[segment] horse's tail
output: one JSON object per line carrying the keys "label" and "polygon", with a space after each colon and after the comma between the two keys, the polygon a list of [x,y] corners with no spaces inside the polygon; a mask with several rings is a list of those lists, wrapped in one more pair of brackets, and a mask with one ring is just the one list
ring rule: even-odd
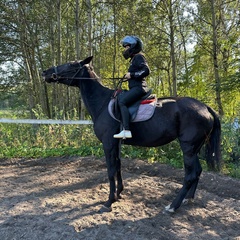
{"label": "horse's tail", "polygon": [[214,110],[209,107],[208,106],[208,111],[211,113],[214,118],[214,123],[213,128],[207,140],[206,145],[206,158],[209,169],[213,170],[217,170],[219,171],[221,167],[221,152],[220,148],[221,128],[221,124],[218,116]]}

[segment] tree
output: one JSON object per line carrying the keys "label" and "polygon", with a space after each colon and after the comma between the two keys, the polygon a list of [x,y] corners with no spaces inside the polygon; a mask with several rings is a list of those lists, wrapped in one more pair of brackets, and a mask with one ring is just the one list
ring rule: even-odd
{"label": "tree", "polygon": [[211,5],[212,23],[212,52],[213,64],[215,80],[215,86],[216,100],[218,107],[218,111],[221,116],[223,115],[223,111],[221,98],[220,89],[221,81],[220,83],[219,68],[218,53],[219,49],[218,45],[217,26],[216,20],[215,5],[215,0],[211,0]]}
{"label": "tree", "polygon": [[151,73],[147,80],[150,86],[157,95],[164,96],[188,95],[199,99],[215,107],[221,113],[237,115],[232,109],[237,108],[239,79],[239,51],[240,34],[238,30],[239,26],[239,0],[209,0],[163,0],[146,1],[108,0],[104,1],[90,0],[70,0],[66,2],[58,0],[28,1],[12,0],[14,1],[1,0],[0,5],[0,64],[7,62],[11,67],[11,73],[6,74],[6,63],[0,69],[0,76],[3,99],[7,99],[14,92],[19,98],[19,104],[26,100],[24,104],[34,118],[34,111],[31,110],[40,106],[44,114],[49,117],[70,117],[77,112],[80,118],[87,117],[80,100],[78,90],[58,85],[53,86],[42,83],[41,71],[51,66],[78,59],[84,58],[89,55],[94,55],[94,64],[95,70],[102,78],[104,85],[114,89],[116,82],[103,79],[113,77],[122,77],[127,70],[128,63],[121,54],[122,49],[118,42],[126,35],[136,35],[143,39],[144,45],[144,51],[151,69]]}

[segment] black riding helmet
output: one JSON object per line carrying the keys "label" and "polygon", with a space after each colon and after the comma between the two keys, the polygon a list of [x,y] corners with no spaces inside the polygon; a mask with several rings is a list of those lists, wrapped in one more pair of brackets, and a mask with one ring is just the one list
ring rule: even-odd
{"label": "black riding helmet", "polygon": [[127,59],[133,57],[133,55],[139,53],[143,48],[143,43],[141,39],[139,37],[135,36],[125,36],[120,42],[123,47],[129,46],[129,48],[123,51],[123,55],[125,59]]}

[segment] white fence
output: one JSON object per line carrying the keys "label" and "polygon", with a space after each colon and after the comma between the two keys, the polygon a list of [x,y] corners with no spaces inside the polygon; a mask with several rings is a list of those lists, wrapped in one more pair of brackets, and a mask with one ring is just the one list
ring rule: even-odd
{"label": "white fence", "polygon": [[68,125],[72,124],[79,125],[93,124],[92,121],[88,120],[50,120],[32,119],[15,119],[1,118],[0,121],[0,123],[11,123],[28,124],[70,124]]}

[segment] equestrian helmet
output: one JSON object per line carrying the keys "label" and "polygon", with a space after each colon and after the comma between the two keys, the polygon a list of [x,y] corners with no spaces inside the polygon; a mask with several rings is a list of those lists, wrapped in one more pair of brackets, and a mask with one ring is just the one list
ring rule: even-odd
{"label": "equestrian helmet", "polygon": [[120,42],[123,47],[129,46],[129,48],[128,48],[123,51],[123,55],[125,59],[132,58],[134,54],[136,54],[143,50],[143,43],[141,39],[139,37],[135,36],[125,36]]}

